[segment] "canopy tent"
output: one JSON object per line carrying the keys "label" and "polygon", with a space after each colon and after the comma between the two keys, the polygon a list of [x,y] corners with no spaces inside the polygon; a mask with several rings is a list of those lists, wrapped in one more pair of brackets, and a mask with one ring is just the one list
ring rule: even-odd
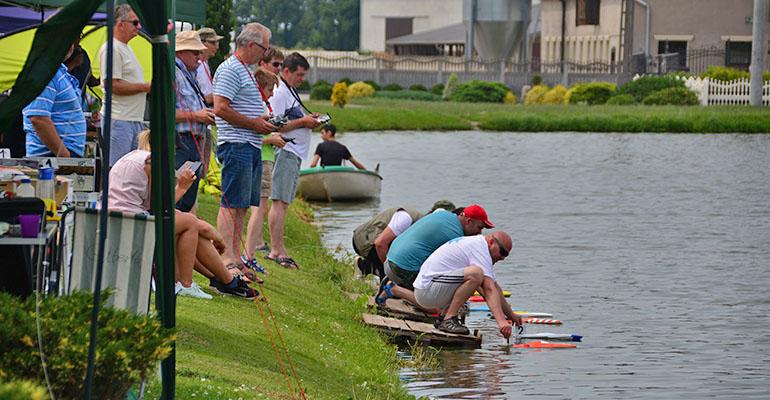
{"label": "canopy tent", "polygon": [[[205,0],[175,0],[175,20],[188,22],[202,26],[205,22],[207,5]],[[60,8],[73,3],[73,0],[2,0],[3,3],[29,8],[36,10],[42,10]],[[103,13],[105,10],[105,5],[103,3],[96,9]]]}
{"label": "canopy tent", "polygon": [[[152,210],[156,218],[155,256],[157,261],[156,291],[157,307],[163,326],[170,328],[175,326],[174,265],[174,232],[173,163],[175,140],[174,124],[173,63],[173,31],[168,35],[168,19],[175,16],[173,4],[174,0],[128,0],[152,39],[152,78],[150,108],[152,117],[150,125],[152,149]],[[32,41],[32,45],[23,67],[16,80],[10,97],[0,104],[0,131],[4,130],[20,111],[39,94],[52,78],[62,61],[70,45],[79,37],[90,18],[104,0],[38,0],[14,2],[23,5],[40,8],[66,5],[62,10],[39,26]],[[96,272],[96,282],[89,353],[89,366],[84,387],[84,398],[91,398],[96,331],[104,247],[104,236],[106,232],[107,212],[102,212],[100,220],[102,236],[98,242],[99,253]],[[162,399],[173,399],[175,388],[175,349],[161,364]],[[102,208],[106,210],[108,183],[108,168],[103,168],[103,193]],[[105,124],[104,139],[104,153],[109,154],[109,124]],[[108,100],[104,119],[109,122],[111,107]],[[111,84],[108,83],[106,98],[110,98]],[[108,16],[108,27],[113,23],[110,10]],[[107,7],[111,9],[114,1],[108,0]],[[104,77],[111,76],[111,65]],[[204,12],[206,6],[200,6],[198,10]],[[185,0],[175,0],[180,4]]]}

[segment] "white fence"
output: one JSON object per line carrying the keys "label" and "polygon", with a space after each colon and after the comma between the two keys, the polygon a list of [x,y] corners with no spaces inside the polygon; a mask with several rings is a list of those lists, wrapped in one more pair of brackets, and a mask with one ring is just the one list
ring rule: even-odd
{"label": "white fence", "polygon": [[[745,78],[726,82],[704,78],[689,77],[687,78],[681,78],[689,89],[696,93],[702,105],[748,105],[750,102],[750,80]],[[770,81],[765,81],[762,90],[762,106],[770,106]]]}

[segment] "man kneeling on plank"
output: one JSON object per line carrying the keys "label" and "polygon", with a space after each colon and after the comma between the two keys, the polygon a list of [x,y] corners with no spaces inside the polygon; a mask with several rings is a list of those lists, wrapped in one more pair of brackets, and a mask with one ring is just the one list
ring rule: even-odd
{"label": "man kneeling on plank", "polygon": [[482,294],[489,306],[491,313],[497,322],[501,334],[506,338],[510,337],[512,330],[509,320],[520,326],[522,322],[521,317],[516,315],[504,298],[502,290],[496,281],[493,264],[507,257],[512,247],[512,238],[502,230],[490,234],[461,237],[448,241],[431,254],[422,265],[414,283],[414,294],[419,305],[426,308],[437,308],[443,310],[436,328],[442,331],[455,334],[469,334],[468,328],[461,323],[458,317],[459,308],[478,290]]}

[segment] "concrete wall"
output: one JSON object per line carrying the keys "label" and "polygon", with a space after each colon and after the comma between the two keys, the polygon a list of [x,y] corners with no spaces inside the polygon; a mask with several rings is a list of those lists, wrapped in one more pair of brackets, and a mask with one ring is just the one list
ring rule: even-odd
{"label": "concrete wall", "polygon": [[[602,0],[601,4],[599,25],[576,25],[576,0],[566,0],[566,47],[565,56],[567,60],[583,62],[599,61],[610,62],[612,49],[615,49],[616,61],[620,61],[619,46],[620,20],[620,0]],[[560,54],[562,9],[561,0],[543,0],[541,7],[541,56],[544,62],[555,62],[560,60]]]}
{"label": "concrete wall", "polygon": [[387,17],[413,18],[413,33],[434,29],[462,22],[462,10],[463,0],[361,0],[360,11],[360,50],[385,51],[385,21]]}
{"label": "concrete wall", "polygon": [[[726,37],[730,36],[731,41],[751,41],[752,29],[752,24],[746,22],[746,18],[753,14],[753,0],[649,0],[652,10],[652,27],[653,39],[665,40],[667,36],[677,41],[678,36],[688,40],[688,49],[697,49],[714,46],[720,49],[724,49]],[[658,40],[652,40],[653,55],[657,53]]]}

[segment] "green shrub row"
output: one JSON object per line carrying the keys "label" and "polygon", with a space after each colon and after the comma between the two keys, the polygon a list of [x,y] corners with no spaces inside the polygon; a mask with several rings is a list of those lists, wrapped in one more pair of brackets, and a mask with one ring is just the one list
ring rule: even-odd
{"label": "green shrub row", "polygon": [[378,98],[398,99],[403,100],[411,100],[434,101],[440,101],[442,100],[441,96],[430,92],[425,91],[407,90],[399,90],[395,91],[393,90],[383,91],[385,90],[376,92],[374,96]]}

